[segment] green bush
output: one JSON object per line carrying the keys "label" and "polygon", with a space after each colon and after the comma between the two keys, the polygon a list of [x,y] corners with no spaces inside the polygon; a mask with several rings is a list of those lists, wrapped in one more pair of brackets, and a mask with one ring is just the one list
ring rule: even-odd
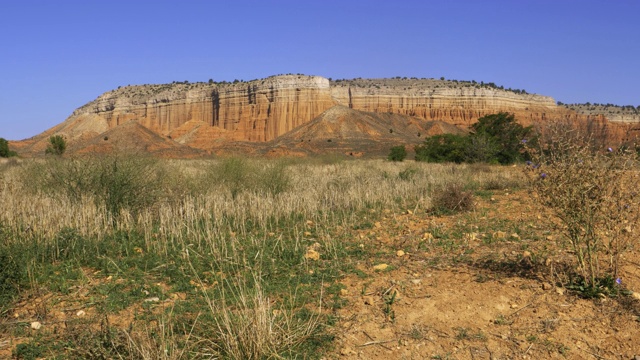
{"label": "green bush", "polygon": [[254,178],[255,172],[253,165],[249,163],[246,159],[238,157],[223,158],[219,163],[214,164],[209,170],[209,175],[208,177],[213,185],[217,187],[221,186],[227,189],[230,193],[232,198],[235,199],[243,190],[252,188],[254,186],[255,176]]}
{"label": "green bush", "polygon": [[92,194],[93,190],[93,178],[95,171],[93,163],[85,159],[75,159],[49,158],[42,162],[34,162],[30,163],[22,169],[21,182],[25,185],[27,189],[36,192],[45,192],[54,197],[59,197],[66,198],[74,202],[80,201],[82,197]]}
{"label": "green bush", "polygon": [[266,165],[260,172],[260,176],[258,178],[258,187],[263,189],[265,192],[275,196],[288,190],[291,186],[292,180],[285,163],[281,161]]}
{"label": "green bush", "polygon": [[517,123],[514,115],[502,112],[497,114],[487,115],[478,119],[478,122],[472,125],[472,129],[474,133],[470,135],[471,139],[485,137],[485,147],[489,152],[484,155],[491,160],[494,160],[501,164],[510,164],[527,159],[525,144],[534,145],[536,140],[532,126],[524,127]]}
{"label": "green bush", "polygon": [[3,138],[0,138],[0,157],[8,158],[9,157],[16,156],[17,154],[16,152],[9,149],[9,145],[7,140]]}
{"label": "green bush", "polygon": [[464,162],[471,163],[492,163],[509,164],[527,159],[528,155],[525,150],[525,144],[533,145],[537,142],[532,127],[525,127],[516,123],[514,115],[506,113],[499,113],[482,117],[471,128],[473,132],[469,135],[465,136],[449,134],[438,135],[427,138],[423,144],[415,147],[416,161],[437,162],[435,163],[449,162],[460,163]]}
{"label": "green bush", "polygon": [[54,135],[49,138],[49,143],[45,151],[45,154],[48,154],[60,156],[63,155],[66,150],[67,145],[64,137],[60,135]]}
{"label": "green bush", "polygon": [[396,146],[392,147],[388,156],[388,160],[396,162],[400,162],[404,160],[406,158],[407,154],[407,153],[406,149],[404,145],[399,145],[401,146]]}
{"label": "green bush", "polygon": [[140,211],[155,204],[159,199],[163,186],[164,170],[155,159],[134,156],[120,155],[111,155],[102,157],[88,158],[50,158],[43,162],[35,163],[25,169],[22,176],[25,185],[35,191],[46,192],[54,196],[59,196],[76,202],[86,197],[92,197],[99,206],[104,206],[109,213],[115,217],[119,216],[121,211],[126,209],[135,215]]}
{"label": "green bush", "polygon": [[423,144],[415,146],[415,161],[421,161],[439,163],[449,162],[460,163],[465,161],[465,150],[467,146],[467,142],[468,138],[464,136],[449,134],[444,134],[442,135],[438,135],[427,138]]}
{"label": "green bush", "polygon": [[163,170],[155,159],[130,156],[111,156],[100,159],[94,179],[94,191],[97,198],[106,208],[110,214],[117,216],[123,208],[135,214],[153,205],[158,201],[162,188]]}

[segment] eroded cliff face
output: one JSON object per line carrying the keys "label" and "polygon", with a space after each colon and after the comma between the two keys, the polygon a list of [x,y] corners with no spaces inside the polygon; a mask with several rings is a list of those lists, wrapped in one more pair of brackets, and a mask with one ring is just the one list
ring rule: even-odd
{"label": "eroded cliff face", "polygon": [[531,94],[516,94],[505,90],[475,87],[471,84],[458,84],[446,81],[430,80],[406,80],[398,84],[385,84],[384,79],[377,82],[368,79],[345,83],[340,81],[332,87],[332,95],[335,100],[356,110],[384,113],[395,113],[405,115],[421,117],[427,120],[440,120],[466,128],[483,116],[500,112],[514,113],[520,121],[527,124],[551,117],[560,116],[554,100],[550,97]]}
{"label": "eroded cliff face", "polygon": [[220,87],[214,97],[213,104],[212,125],[233,132],[235,140],[258,141],[268,141],[286,133],[318,116],[327,109],[335,105],[330,93],[329,79],[316,76],[286,75],[250,82],[243,85],[237,85]]}
{"label": "eroded cliff face", "polygon": [[[315,118],[329,108],[340,105],[357,110],[380,113],[392,113],[418,117],[428,120],[440,120],[466,128],[482,116],[499,112],[512,112],[523,125],[537,124],[552,119],[580,121],[586,117],[559,105],[550,97],[489,87],[475,83],[428,79],[360,79],[331,81],[320,76],[282,75],[247,82],[227,83],[176,83],[172,84],[129,86],[110,91],[75,111],[66,121],[44,134],[61,133],[72,141],[98,135],[132,120],[161,135],[170,137],[181,143],[205,149],[208,136],[211,141],[219,141],[218,134],[226,140],[257,142],[270,141]],[[195,136],[191,124],[196,124],[200,129]],[[202,126],[211,127],[217,131],[203,131]],[[191,139],[197,139],[196,143],[191,144]]]}
{"label": "eroded cliff face", "polygon": [[67,131],[74,137],[80,132],[92,131],[101,132],[133,120],[154,131],[165,135],[189,121],[199,121],[231,131],[233,140],[266,141],[283,134],[313,118],[334,105],[329,89],[329,81],[323,77],[310,76],[286,75],[248,82],[228,84],[205,83],[129,86],[105,93],[94,101],[76,110],[67,121],[68,125]]}

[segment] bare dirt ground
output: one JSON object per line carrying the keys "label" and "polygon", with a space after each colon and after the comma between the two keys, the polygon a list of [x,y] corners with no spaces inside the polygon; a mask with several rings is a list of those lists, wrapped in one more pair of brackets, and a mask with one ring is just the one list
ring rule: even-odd
{"label": "bare dirt ground", "polygon": [[[350,275],[341,282],[346,286],[342,292],[348,304],[338,311],[340,319],[335,357],[361,359],[634,359],[640,354],[640,324],[638,320],[638,300],[631,295],[612,298],[584,299],[562,287],[563,263],[571,261],[571,254],[556,244],[557,235],[544,229],[548,229],[543,220],[547,215],[533,206],[526,190],[513,194],[498,192],[486,199],[480,199],[474,214],[434,217],[410,211],[400,215],[388,214],[371,229],[357,232],[363,245],[377,248],[381,257],[357,264],[363,276]],[[635,251],[627,255],[627,262],[621,275],[623,287],[630,290],[640,290],[640,268],[636,261],[639,252]],[[456,228],[468,229],[448,238],[443,235]],[[415,247],[418,238],[432,246]],[[519,233],[504,230],[505,224],[518,229]],[[449,239],[463,246],[446,245]]]}

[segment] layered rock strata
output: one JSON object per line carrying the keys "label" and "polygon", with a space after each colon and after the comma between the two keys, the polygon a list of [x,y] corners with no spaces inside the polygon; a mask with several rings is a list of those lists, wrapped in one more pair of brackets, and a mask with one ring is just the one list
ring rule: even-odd
{"label": "layered rock strata", "polygon": [[404,115],[429,120],[440,120],[466,129],[482,116],[499,112],[512,112],[523,125],[540,124],[548,120],[586,121],[592,118],[607,122],[601,115],[582,114],[562,106],[557,106],[553,98],[524,92],[469,82],[414,78],[331,80],[319,76],[281,75],[258,80],[215,83],[176,83],[160,85],[143,85],[122,87],[108,92],[75,111],[66,121],[19,146],[26,151],[38,152],[46,147],[46,138],[53,134],[62,134],[71,142],[84,141],[133,120],[156,133],[185,145],[207,150],[215,143],[234,141],[251,142],[269,142],[312,120],[327,110],[337,105],[368,112]]}
{"label": "layered rock strata", "polygon": [[[201,122],[230,131],[234,140],[257,141],[267,141],[285,133],[315,117],[335,104],[330,95],[328,79],[315,76],[297,76],[289,75],[233,84],[206,83],[129,86],[105,93],[94,101],[76,110],[67,121],[72,137],[77,133],[87,130],[88,126],[79,126],[73,124],[88,123],[101,124],[93,128],[99,132],[134,120],[159,134],[167,135],[189,121]],[[96,114],[101,119],[94,119]]]}

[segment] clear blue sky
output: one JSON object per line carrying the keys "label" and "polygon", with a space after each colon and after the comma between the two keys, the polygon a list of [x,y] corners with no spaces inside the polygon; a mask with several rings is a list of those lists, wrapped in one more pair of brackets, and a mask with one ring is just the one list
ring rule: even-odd
{"label": "clear blue sky", "polygon": [[65,120],[76,108],[121,85],[189,81],[252,79],[283,73],[301,73],[335,78],[413,76],[483,81],[551,96],[565,103],[590,102],[640,106],[640,0],[251,0],[237,1],[173,0],[0,0],[0,137],[15,140],[31,137]]}

